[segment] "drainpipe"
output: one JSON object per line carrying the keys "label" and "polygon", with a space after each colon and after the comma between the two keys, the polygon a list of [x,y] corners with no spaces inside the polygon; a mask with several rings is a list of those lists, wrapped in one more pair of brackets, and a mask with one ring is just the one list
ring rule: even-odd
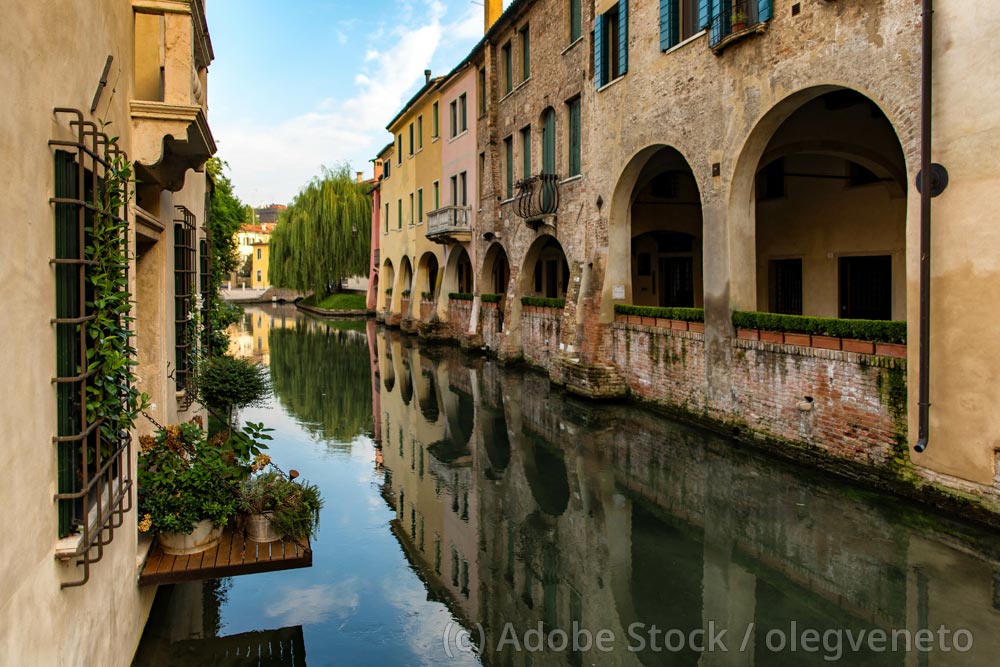
{"label": "drainpipe", "polygon": [[932,117],[932,28],[933,0],[922,0],[922,75],[920,159],[921,163],[920,178],[920,229],[919,320],[920,324],[918,370],[918,438],[914,448],[917,453],[923,453],[928,445],[929,429],[930,306],[931,214],[932,179],[931,144]]}

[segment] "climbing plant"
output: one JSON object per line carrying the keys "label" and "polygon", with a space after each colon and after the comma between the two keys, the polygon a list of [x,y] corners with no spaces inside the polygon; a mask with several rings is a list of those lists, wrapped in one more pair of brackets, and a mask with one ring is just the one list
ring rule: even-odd
{"label": "climbing plant", "polygon": [[269,279],[272,285],[314,293],[321,296],[338,289],[343,279],[353,276],[367,275],[369,262],[371,207],[367,184],[355,181],[348,165],[333,170],[327,169],[303,188],[288,207],[283,211],[270,239]]}
{"label": "climbing plant", "polygon": [[227,327],[239,320],[243,310],[238,306],[224,301],[216,296],[220,287],[239,266],[239,256],[237,250],[237,234],[241,226],[248,221],[248,215],[253,216],[253,209],[244,205],[234,193],[233,184],[226,172],[227,164],[216,156],[208,161],[206,168],[214,183],[209,204],[208,227],[211,240],[211,270],[209,291],[210,297],[204,325],[208,333],[208,347],[213,354],[224,353],[228,348]]}
{"label": "climbing plant", "polygon": [[93,374],[86,388],[87,421],[91,423],[101,420],[102,442],[117,442],[121,435],[131,431],[139,414],[148,405],[148,397],[136,389],[136,350],[133,345],[131,327],[134,318],[131,313],[132,299],[128,284],[128,267],[130,259],[128,247],[128,222],[121,213],[126,207],[131,195],[132,167],[124,153],[106,154],[107,168],[99,185],[98,204],[92,216],[84,258],[91,263],[87,275],[93,299],[88,305],[93,318],[86,326],[88,341],[86,369]]}

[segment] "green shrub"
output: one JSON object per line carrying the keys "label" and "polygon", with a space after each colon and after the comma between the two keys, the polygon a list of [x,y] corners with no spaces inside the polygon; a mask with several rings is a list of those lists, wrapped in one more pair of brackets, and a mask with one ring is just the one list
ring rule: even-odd
{"label": "green shrub", "polygon": [[614,309],[616,314],[651,317],[684,321],[691,322],[704,322],[704,310],[700,308],[672,307],[659,307],[641,306],[626,304],[616,304]]}
{"label": "green shrub", "polygon": [[734,327],[745,329],[757,329],[765,331],[809,334],[877,342],[906,344],[906,321],[845,319],[812,317],[758,312],[734,311],[733,316]]}
{"label": "green shrub", "polygon": [[431,300],[435,297],[434,296],[432,292],[421,292],[421,298],[427,300]]}
{"label": "green shrub", "polygon": [[473,300],[473,294],[469,293],[449,293],[449,299],[454,300],[458,300],[469,301]]}
{"label": "green shrub", "polygon": [[386,295],[390,295],[393,293],[393,289],[391,288],[387,288],[383,291]]}
{"label": "green shrub", "polygon": [[401,297],[404,298],[409,298],[411,294],[411,290],[410,289],[406,289],[401,292]]}
{"label": "green shrub", "polygon": [[499,303],[504,295],[500,294],[495,294],[485,293],[481,295],[481,303]]}
{"label": "green shrub", "polygon": [[537,297],[525,296],[520,299],[523,306],[531,306],[553,308],[561,309],[565,307],[565,299],[561,298],[555,298]]}
{"label": "green shrub", "polygon": [[208,358],[200,365],[196,384],[198,397],[209,409],[221,411],[232,422],[232,411],[263,404],[270,394],[270,376],[266,367],[246,359],[223,355]]}
{"label": "green shrub", "polygon": [[314,536],[319,523],[320,513],[323,503],[318,487],[306,482],[295,482],[279,472],[260,473],[244,481],[240,486],[237,504],[240,510],[249,514],[262,514],[269,517],[276,532],[280,535],[300,540]]}

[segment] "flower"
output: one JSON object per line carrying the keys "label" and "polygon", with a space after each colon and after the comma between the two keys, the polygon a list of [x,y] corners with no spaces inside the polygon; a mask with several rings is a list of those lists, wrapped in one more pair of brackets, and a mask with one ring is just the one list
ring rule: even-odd
{"label": "flower", "polygon": [[147,452],[152,450],[155,445],[155,440],[152,435],[142,435],[139,439],[141,450]]}
{"label": "flower", "polygon": [[147,513],[143,516],[142,520],[138,523],[138,528],[140,532],[145,533],[151,529],[152,525],[152,520],[151,515]]}
{"label": "flower", "polygon": [[254,459],[252,464],[250,468],[252,472],[258,472],[262,470],[269,465],[270,465],[271,461],[270,457],[266,454],[261,453],[257,455]]}

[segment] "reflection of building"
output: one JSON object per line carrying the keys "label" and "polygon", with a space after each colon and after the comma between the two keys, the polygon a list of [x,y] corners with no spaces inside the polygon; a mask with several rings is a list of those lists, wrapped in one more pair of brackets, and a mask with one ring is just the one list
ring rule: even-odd
{"label": "reflection of building", "polygon": [[[889,475],[976,494],[1000,512],[1000,446],[986,434],[998,431],[1000,412],[982,408],[997,397],[990,314],[999,305],[991,238],[975,212],[996,199],[1000,172],[988,158],[993,145],[969,144],[969,136],[996,136],[996,87],[958,84],[951,72],[969,72],[994,34],[970,7],[989,13],[985,0],[952,6],[895,0],[872,3],[663,0],[659,2],[526,0],[512,3],[497,17],[497,3],[485,3],[486,34],[450,77],[475,68],[476,145],[461,148],[481,173],[469,198],[477,212],[468,231],[454,235],[458,211],[443,216],[448,230],[437,235],[429,222],[424,235],[444,242],[436,257],[468,256],[472,261],[440,264],[442,285],[460,285],[465,274],[475,278],[466,303],[441,305],[462,289],[440,289],[418,308],[415,299],[429,287],[418,266],[427,250],[416,240],[398,244],[397,217],[409,222],[407,198],[422,188],[409,174],[420,161],[407,138],[423,99],[438,95],[443,113],[449,98],[443,85],[427,84],[393,122],[396,172],[383,179],[382,283],[392,275],[393,297],[378,302],[387,322],[461,339],[545,369],[553,380],[584,396],[635,395],[765,437],[870,467],[872,478]],[[457,160],[443,158],[436,173],[425,155],[421,178],[449,183]],[[441,156],[461,142],[451,134]]]}
{"label": "reflection of building", "polygon": [[[137,566],[149,545],[139,542],[135,509],[135,444],[94,418],[93,390],[99,389],[103,364],[121,359],[108,351],[110,336],[95,344],[99,326],[92,285],[103,283],[103,269],[92,264],[94,247],[119,248],[126,254],[138,388],[150,396],[149,413],[163,424],[193,417],[186,390],[188,317],[207,276],[206,202],[212,186],[203,166],[216,149],[207,118],[207,74],[214,55],[201,0],[162,3],[94,0],[83,3],[43,3],[17,0],[5,3],[0,32],[0,86],[11,101],[0,120],[4,159],[11,166],[4,180],[4,199],[10,223],[2,257],[12,316],[4,318],[0,367],[6,380],[0,419],[6,438],[1,448],[7,468],[2,492],[4,545],[0,549],[0,622],[4,665],[129,665],[156,589],[137,585]],[[105,198],[116,179],[112,162],[117,154],[131,169],[129,203],[118,209]],[[124,220],[121,234],[95,232],[110,215]],[[140,416],[137,431],[150,432],[152,423]]]}
{"label": "reflection of building", "polygon": [[293,305],[279,304],[281,305],[264,305],[245,308],[242,320],[229,329],[229,355],[250,358],[267,366],[270,361],[270,331],[275,328],[295,327],[300,315]]}
{"label": "reflection of building", "polygon": [[[821,483],[767,458],[747,453],[733,456],[731,442],[633,408],[578,403],[554,392],[545,377],[502,371],[492,363],[475,364],[451,349],[426,357],[390,332],[379,338],[383,446],[388,477],[385,495],[397,512],[395,531],[415,567],[461,619],[484,625],[486,664],[520,664],[524,657],[496,649],[510,622],[517,637],[541,623],[544,630],[607,629],[615,638],[615,652],[565,650],[530,654],[532,665],[710,665],[824,664],[823,654],[773,654],[765,642],[767,631],[790,628],[860,632],[906,630],[912,638],[922,628],[965,627],[976,640],[968,664],[990,664],[1000,645],[992,627],[1000,617],[996,558],[976,544],[979,538],[944,520],[910,516],[902,505],[887,512],[883,500]],[[628,650],[632,623],[691,633],[711,623],[735,637],[726,654],[670,653]],[[844,661],[857,664],[910,664],[917,654],[851,653],[844,643]],[[945,653],[921,655],[922,665],[949,664]],[[755,624],[743,651],[738,651],[751,621]],[[434,539],[441,530],[441,559]],[[463,519],[466,494],[470,515]],[[945,522],[930,529],[927,520]]]}

